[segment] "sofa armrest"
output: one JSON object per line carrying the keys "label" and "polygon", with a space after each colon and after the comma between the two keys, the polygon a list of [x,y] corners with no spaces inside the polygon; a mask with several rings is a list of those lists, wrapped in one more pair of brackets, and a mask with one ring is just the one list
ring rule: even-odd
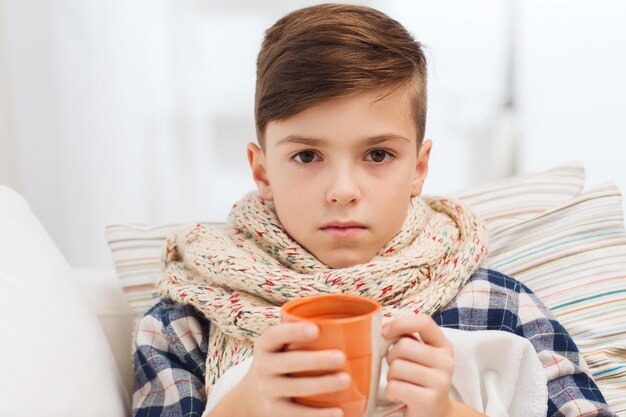
{"label": "sofa armrest", "polygon": [[80,268],[72,268],[73,277],[87,302],[98,319],[102,327],[116,362],[127,393],[132,397],[132,385],[133,375],[131,351],[132,334],[135,322],[135,316],[126,299],[120,286],[116,273],[114,269]]}

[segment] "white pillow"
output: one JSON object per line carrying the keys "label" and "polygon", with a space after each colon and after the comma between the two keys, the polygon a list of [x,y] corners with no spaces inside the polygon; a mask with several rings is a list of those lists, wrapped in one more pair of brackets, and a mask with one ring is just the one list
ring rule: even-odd
{"label": "white pillow", "polygon": [[71,278],[71,269],[25,201],[20,195],[6,186],[0,185],[0,389],[2,399],[0,403],[0,415],[13,417],[28,416],[48,417],[125,416],[130,415],[129,398],[125,391],[107,341],[96,317],[87,306],[80,291]]}

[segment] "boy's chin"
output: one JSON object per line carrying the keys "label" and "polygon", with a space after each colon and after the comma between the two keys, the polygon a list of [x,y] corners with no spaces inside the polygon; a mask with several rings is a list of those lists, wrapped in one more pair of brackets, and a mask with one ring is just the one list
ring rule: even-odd
{"label": "boy's chin", "polygon": [[341,255],[339,250],[329,256],[325,257],[318,257],[318,260],[323,263],[328,267],[332,269],[339,269],[346,268],[365,263],[369,261],[372,257],[361,254],[360,255],[354,254],[347,254]]}

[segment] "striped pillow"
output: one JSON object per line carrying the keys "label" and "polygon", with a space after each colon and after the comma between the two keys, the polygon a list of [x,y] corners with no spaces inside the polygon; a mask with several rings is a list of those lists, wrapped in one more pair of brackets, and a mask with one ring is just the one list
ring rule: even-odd
{"label": "striped pillow", "polygon": [[539,213],[543,212],[576,196],[583,190],[585,178],[583,166],[577,161],[542,172],[533,173],[507,178],[494,183],[470,188],[466,190],[450,193],[449,196],[465,202],[484,220],[490,233],[533,217]]}
{"label": "striped pillow", "polygon": [[[142,316],[160,299],[153,285],[161,272],[162,263],[162,255],[166,238],[176,230],[189,224],[186,223],[177,223],[151,226],[140,224],[110,224],[106,226],[106,237],[112,256],[119,281],[131,308],[138,318]],[[222,223],[199,222],[210,226],[223,227]]]}
{"label": "striped pillow", "polygon": [[487,267],[501,271],[523,282],[535,292],[568,331],[580,349],[590,369],[592,375],[612,410],[618,414],[626,412],[626,326],[626,238],[624,226],[621,195],[615,183],[606,183],[585,191],[575,198],[520,222],[502,227],[490,234],[489,241],[490,252],[485,262]]}

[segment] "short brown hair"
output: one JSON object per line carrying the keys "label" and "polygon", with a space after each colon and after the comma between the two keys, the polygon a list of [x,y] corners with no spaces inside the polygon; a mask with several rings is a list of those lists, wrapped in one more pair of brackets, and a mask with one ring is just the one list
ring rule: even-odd
{"label": "short brown hair", "polygon": [[295,10],[280,19],[267,30],[257,60],[257,73],[255,97],[255,114],[257,139],[261,147],[265,149],[265,129],[268,121],[285,119],[324,101],[363,90],[380,89],[389,92],[378,99],[382,99],[399,87],[411,88],[412,92],[412,107],[416,128],[418,148],[423,140],[426,120],[426,61],[421,45],[400,23],[381,12],[370,7],[355,5],[327,3]]}

